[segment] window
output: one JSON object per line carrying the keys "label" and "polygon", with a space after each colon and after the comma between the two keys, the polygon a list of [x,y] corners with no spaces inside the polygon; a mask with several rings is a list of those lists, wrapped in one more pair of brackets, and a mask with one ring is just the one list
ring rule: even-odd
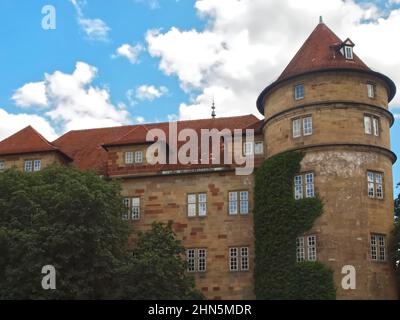
{"label": "window", "polygon": [[243,215],[245,215],[249,213],[249,195],[248,191],[243,191],[235,192],[237,191],[233,192],[229,192],[229,214],[232,215],[236,215],[239,213]]}
{"label": "window", "polygon": [[135,163],[142,163],[143,161],[143,153],[142,151],[138,151],[136,152],[135,153]]}
{"label": "window", "polygon": [[305,173],[307,174],[299,175],[295,176],[294,181],[294,195],[296,200],[303,199],[305,195],[306,198],[311,198],[315,197],[314,177],[314,173]]}
{"label": "window", "polygon": [[232,247],[234,248],[229,248],[229,265],[230,271],[234,272],[237,271],[248,271],[249,269],[249,248],[247,247]]}
{"label": "window", "polygon": [[5,169],[5,161],[0,161],[0,171],[6,170]]}
{"label": "window", "polygon": [[367,173],[368,189],[368,196],[371,198],[383,199],[384,197],[383,182],[383,173],[380,173],[368,171]]}
{"label": "window", "polygon": [[375,85],[370,83],[368,83],[367,86],[368,97],[371,98],[371,99],[375,97]]}
{"label": "window", "polygon": [[345,58],[348,60],[353,60],[353,48],[350,46],[345,46],[344,48]]}
{"label": "window", "polygon": [[385,236],[383,235],[371,234],[371,259],[374,261],[385,261],[386,259],[386,255]]}
{"label": "window", "polygon": [[188,217],[202,216],[206,216],[207,214],[207,194],[205,193],[202,193],[198,194],[188,194],[187,197],[187,213]]}
{"label": "window", "polygon": [[36,171],[36,172],[41,170],[41,160],[34,160],[34,163],[33,170]]}
{"label": "window", "polygon": [[306,116],[306,117],[294,119],[292,120],[293,134],[293,138],[298,138],[298,137],[311,135],[313,132],[313,124],[312,117],[310,116]]}
{"label": "window", "polygon": [[133,164],[134,158],[134,153],[132,152],[126,152],[125,155],[125,164]]}
{"label": "window", "polygon": [[205,272],[206,270],[207,249],[188,249],[186,250],[187,262],[187,271],[190,272]]}
{"label": "window", "polygon": [[365,115],[364,118],[364,122],[365,134],[377,136],[381,135],[380,134],[380,130],[379,119],[380,118],[369,115]]}
{"label": "window", "polygon": [[132,198],[124,198],[123,202],[126,209],[123,213],[122,215],[122,219],[124,220],[128,220],[130,219],[135,221],[140,220],[141,212],[140,203],[140,199],[139,197],[136,197]]}
{"label": "window", "polygon": [[32,172],[33,170],[33,161],[31,160],[26,160],[24,166],[24,171],[27,172]]}
{"label": "window", "polygon": [[300,100],[304,98],[304,86],[301,84],[297,85],[296,85],[294,89],[294,94],[295,100]]}
{"label": "window", "polygon": [[262,155],[264,152],[264,145],[262,141],[259,141],[255,142],[255,144],[254,151],[256,155]]}
{"label": "window", "polygon": [[311,236],[306,236],[298,237],[296,240],[296,258],[297,262],[306,261],[316,261],[317,259],[316,242],[316,236],[314,235],[309,235]]}
{"label": "window", "polygon": [[244,142],[243,145],[243,152],[244,156],[250,156],[254,154],[254,150],[253,149],[254,143],[252,142]]}

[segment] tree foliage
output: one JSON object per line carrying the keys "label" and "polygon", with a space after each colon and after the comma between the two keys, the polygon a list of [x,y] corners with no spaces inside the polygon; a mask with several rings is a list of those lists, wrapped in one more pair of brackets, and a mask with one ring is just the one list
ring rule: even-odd
{"label": "tree foliage", "polygon": [[134,283],[135,286],[121,287],[123,291],[119,295],[126,300],[126,298],[140,300],[170,300],[193,299],[201,299],[202,295],[194,289],[194,278],[186,276],[187,263],[181,258],[185,251],[178,240],[177,241],[170,225],[166,225],[158,223],[154,223],[151,230],[145,233],[140,233],[137,244],[129,260],[120,271],[122,283]]}
{"label": "tree foliage", "polygon": [[322,214],[323,208],[322,202],[318,197],[299,200],[294,200],[293,191],[293,177],[300,172],[300,163],[304,154],[293,152],[278,155],[267,160],[263,164],[256,172],[255,181],[255,206],[254,210],[255,228],[255,248],[256,252],[255,275],[255,291],[258,299],[334,299],[336,295],[332,270],[317,262],[308,262],[296,263],[296,238],[312,228],[315,219]]}
{"label": "tree foliage", "polygon": [[395,270],[399,292],[400,295],[400,193],[397,198],[395,200],[395,228],[393,233],[392,248],[391,252],[392,254],[392,258]]}
{"label": "tree foliage", "polygon": [[[0,174],[0,299],[106,299],[121,298],[132,299],[141,297],[137,287],[137,280],[145,297],[150,299],[171,294],[173,298],[187,297],[193,285],[182,273],[184,262],[178,258],[178,251],[182,250],[174,238],[171,230],[158,225],[148,233],[141,235],[134,257],[128,245],[129,227],[128,222],[121,220],[122,204],[120,183],[116,181],[107,181],[89,172],[81,172],[71,167],[51,166],[39,172],[27,174],[12,169]],[[44,265],[53,265],[56,270],[56,290],[43,290],[41,283],[44,276],[41,272]],[[176,290],[165,287],[168,280]]]}

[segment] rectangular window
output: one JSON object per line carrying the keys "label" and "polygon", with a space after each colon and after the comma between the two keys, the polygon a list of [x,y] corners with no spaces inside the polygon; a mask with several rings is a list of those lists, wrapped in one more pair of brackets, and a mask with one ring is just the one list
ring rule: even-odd
{"label": "rectangular window", "polygon": [[34,160],[34,165],[33,170],[36,172],[41,170],[41,160]]}
{"label": "rectangular window", "polygon": [[367,84],[368,97],[370,98],[374,98],[375,96],[375,85],[373,84]]}
{"label": "rectangular window", "polygon": [[313,131],[313,124],[312,117],[310,116],[306,116],[306,117],[294,119],[292,121],[293,138],[298,138],[302,136],[302,135],[305,136],[312,135]]}
{"label": "rectangular window", "polygon": [[188,194],[187,197],[187,202],[188,200],[187,207],[187,213],[188,217],[202,216],[206,216],[207,214],[207,194],[205,193],[201,193],[199,194]]}
{"label": "rectangular window", "polygon": [[301,119],[294,119],[293,122],[293,137],[296,138],[301,136]]}
{"label": "rectangular window", "polygon": [[242,271],[248,271],[249,269],[249,248],[247,247],[232,247],[234,248],[229,248],[229,267],[231,272]]}
{"label": "rectangular window", "polygon": [[365,115],[364,118],[364,122],[365,134],[371,135],[378,136],[380,135],[380,131],[379,118],[373,116],[367,115]]}
{"label": "rectangular window", "polygon": [[254,154],[254,150],[253,149],[254,143],[252,142],[244,142],[243,145],[243,152],[244,156],[250,156]]}
{"label": "rectangular window", "polygon": [[5,161],[0,161],[0,171],[4,171],[5,169]]}
{"label": "rectangular window", "polygon": [[131,219],[134,220],[140,220],[140,198],[138,197],[136,197],[131,199]]}
{"label": "rectangular window", "polygon": [[249,195],[248,191],[243,191],[235,192],[237,191],[233,192],[229,192],[229,214],[232,215],[236,215],[239,213],[243,215],[245,215],[249,213]]}
{"label": "rectangular window", "polygon": [[24,171],[27,172],[32,172],[33,170],[33,161],[31,160],[26,160],[24,164]]}
{"label": "rectangular window", "polygon": [[134,153],[132,152],[125,152],[125,164],[133,164],[134,158]]}
{"label": "rectangular window", "polygon": [[128,198],[124,198],[123,200],[123,204],[125,208],[125,209],[122,214],[122,220],[129,220],[130,206],[130,199]]}
{"label": "rectangular window", "polygon": [[307,198],[311,198],[315,197],[314,174],[314,173],[308,173],[304,174],[295,176],[294,181],[294,196],[296,200],[297,200],[301,199],[305,197]]}
{"label": "rectangular window", "polygon": [[371,259],[374,261],[385,261],[386,259],[386,254],[385,235],[371,234]]}
{"label": "rectangular window", "polygon": [[316,237],[315,235],[311,235],[309,236],[302,236],[297,238],[296,241],[296,258],[297,262],[306,261],[316,261],[317,259]]}
{"label": "rectangular window", "polygon": [[238,213],[238,196],[237,192],[229,192],[229,214],[232,215],[237,215]]}
{"label": "rectangular window", "polygon": [[122,220],[128,220],[130,219],[135,221],[140,220],[141,214],[140,200],[139,196],[134,198],[125,198],[124,197],[123,202],[125,209],[122,215]]}
{"label": "rectangular window", "polygon": [[135,153],[135,163],[142,163],[143,161],[143,153],[142,151],[138,151],[136,152]]}
{"label": "rectangular window", "polygon": [[345,58],[349,60],[352,60],[353,58],[353,48],[349,46],[345,46]]}
{"label": "rectangular window", "polygon": [[188,249],[186,250],[187,262],[187,271],[190,272],[205,272],[206,270],[207,249]]}
{"label": "rectangular window", "polygon": [[383,199],[384,198],[383,179],[383,173],[368,171],[367,174],[368,192],[368,196],[371,198]]}
{"label": "rectangular window", "polygon": [[301,84],[297,85],[296,85],[294,89],[294,94],[295,100],[300,100],[304,98],[304,86]]}
{"label": "rectangular window", "polygon": [[312,133],[312,117],[308,116],[310,117],[305,117],[303,120],[303,132],[304,136],[311,135]]}
{"label": "rectangular window", "polygon": [[255,142],[255,144],[254,151],[256,155],[262,155],[264,152],[264,145],[262,141],[259,141]]}

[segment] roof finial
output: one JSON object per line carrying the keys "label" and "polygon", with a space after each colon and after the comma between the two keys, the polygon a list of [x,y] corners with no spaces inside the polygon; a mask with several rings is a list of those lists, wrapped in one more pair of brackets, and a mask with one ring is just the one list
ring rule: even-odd
{"label": "roof finial", "polygon": [[213,97],[213,99],[212,108],[211,106],[212,111],[211,115],[214,120],[216,116],[215,108],[216,110],[215,105],[215,101]]}
{"label": "roof finial", "polygon": [[319,19],[319,23],[322,24],[323,22],[323,16],[320,16]]}

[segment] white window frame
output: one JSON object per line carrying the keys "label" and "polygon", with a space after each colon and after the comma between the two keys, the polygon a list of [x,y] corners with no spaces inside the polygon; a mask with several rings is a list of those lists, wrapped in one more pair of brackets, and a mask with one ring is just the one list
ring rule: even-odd
{"label": "white window frame", "polygon": [[141,219],[141,198],[139,197],[125,197],[123,200],[124,207],[127,209],[123,212],[122,216],[122,220],[128,220],[137,221]]}
{"label": "white window frame", "polygon": [[381,262],[386,261],[387,257],[386,250],[386,236],[381,234],[371,234],[371,260],[374,261]]}
{"label": "white window frame", "polygon": [[384,199],[384,174],[381,172],[367,171],[367,177],[368,197],[371,198],[375,198],[380,200]]}
{"label": "white window frame", "polygon": [[31,160],[25,160],[24,163],[24,171],[27,172],[33,172],[33,161]]}
{"label": "white window frame", "polygon": [[4,171],[6,167],[5,166],[5,161],[4,160],[0,160],[0,171]]}
{"label": "white window frame", "polygon": [[207,193],[202,192],[204,193],[191,193],[187,194],[187,216],[190,218],[197,217],[203,217],[207,216]]}
{"label": "white window frame", "polygon": [[229,269],[231,272],[248,271],[249,271],[250,264],[249,259],[249,247],[230,247],[229,250]]}
{"label": "white window frame", "polygon": [[134,159],[135,163],[139,164],[142,163],[143,163],[143,151],[136,151],[134,154]]}
{"label": "white window frame", "polygon": [[295,200],[299,200],[304,198],[314,198],[315,196],[315,176],[314,172],[308,172],[303,174],[297,175],[294,178],[294,196]]}
{"label": "white window frame", "polygon": [[37,172],[41,170],[41,160],[34,160],[33,163],[33,171],[36,172]]}
{"label": "white window frame", "polygon": [[313,134],[313,122],[312,115],[308,115],[306,116],[292,119],[292,134],[293,138],[298,138],[304,136],[309,136]]}
{"label": "white window frame", "polygon": [[255,155],[263,155],[264,153],[264,142],[262,141],[256,141],[254,144],[254,151]]}
{"label": "white window frame", "polygon": [[317,239],[316,235],[307,235],[309,236],[305,236],[297,237],[296,242],[296,260],[297,262],[308,261],[317,261]]}
{"label": "white window frame", "polygon": [[246,141],[247,142],[243,142],[243,155],[246,156],[250,156],[254,155],[254,142],[250,142]]}
{"label": "white window frame", "polygon": [[187,272],[192,273],[203,273],[207,271],[207,249],[203,248],[191,248],[186,250],[187,268]]}
{"label": "white window frame", "polygon": [[369,135],[380,136],[380,122],[379,118],[371,115],[366,115],[368,114],[364,115],[364,130],[365,134]]}
{"label": "white window frame", "polygon": [[229,215],[248,215],[249,213],[249,191],[245,190],[241,190],[243,191],[230,191],[228,194],[228,211]]}
{"label": "white window frame", "polygon": [[367,83],[367,89],[368,97],[372,99],[375,98],[375,85],[371,83]]}
{"label": "white window frame", "polygon": [[294,88],[294,97],[296,101],[304,99],[305,93],[304,85],[302,84],[296,84]]}
{"label": "white window frame", "polygon": [[354,58],[353,51],[353,47],[351,46],[345,45],[344,48],[344,55],[347,60],[353,60]]}
{"label": "white window frame", "polygon": [[125,152],[125,164],[133,164],[134,162],[134,152],[130,151],[126,151],[128,152]]}

